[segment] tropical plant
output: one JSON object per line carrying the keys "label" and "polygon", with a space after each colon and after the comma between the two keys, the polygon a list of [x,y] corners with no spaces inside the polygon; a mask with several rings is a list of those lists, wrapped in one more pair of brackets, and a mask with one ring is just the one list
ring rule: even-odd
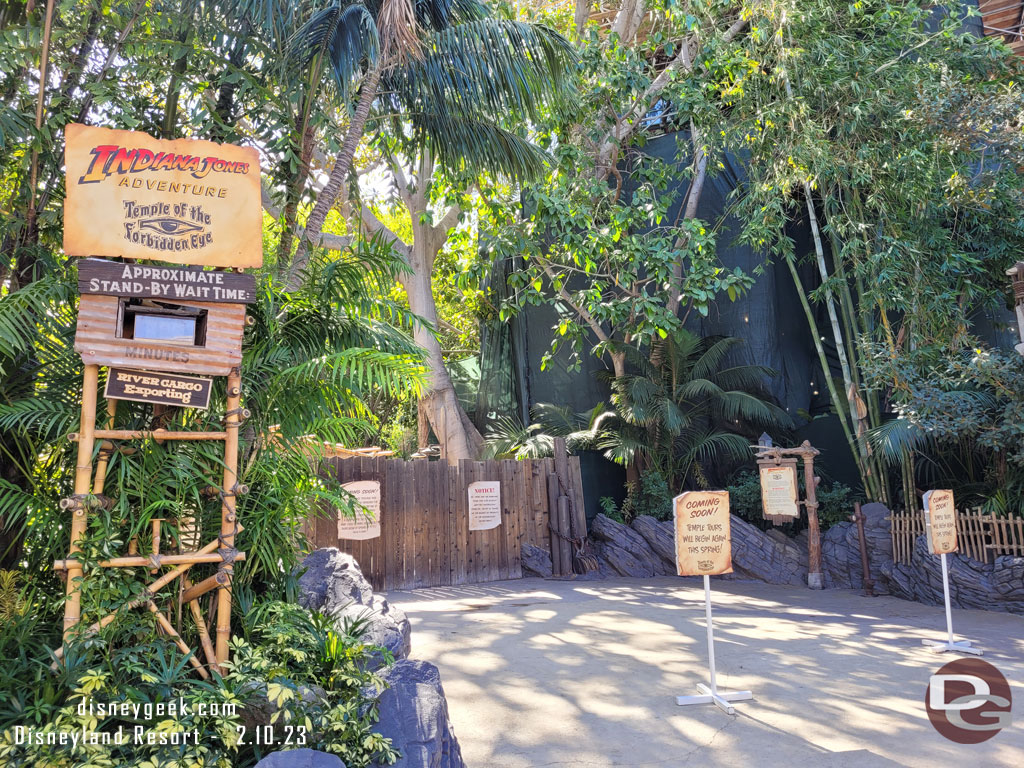
{"label": "tropical plant", "polygon": [[749,458],[752,437],[766,428],[777,432],[793,426],[785,411],[763,398],[764,379],[777,374],[764,366],[737,364],[730,361],[742,340],[729,337],[701,338],[683,329],[656,342],[650,356],[627,347],[627,360],[633,371],[610,379],[614,417],[604,423],[597,444],[608,458],[632,471],[634,479],[652,470],[665,479],[671,489],[681,489],[690,484],[707,489],[729,463]]}

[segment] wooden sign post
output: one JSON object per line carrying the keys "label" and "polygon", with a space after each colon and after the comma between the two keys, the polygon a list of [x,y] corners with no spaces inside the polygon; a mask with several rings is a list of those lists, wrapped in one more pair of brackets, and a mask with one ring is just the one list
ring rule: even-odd
{"label": "wooden sign post", "polygon": [[[247,556],[235,548],[235,537],[241,530],[235,500],[248,489],[238,483],[239,428],[249,412],[241,407],[241,363],[246,304],[255,301],[255,279],[240,269],[262,264],[259,162],[256,150],[192,140],[161,141],[140,133],[69,124],[66,131],[66,186],[64,247],[69,256],[89,257],[98,255],[196,265],[184,267],[82,258],[79,263],[80,302],[75,347],[85,361],[80,430],[70,437],[78,443],[74,493],[60,505],[71,512],[69,557],[54,564],[67,575],[64,640],[94,634],[125,610],[145,606],[202,677],[209,677],[208,668],[222,671],[229,654],[233,564]],[[169,565],[174,567],[148,584],[139,596],[107,614],[86,629],[80,629],[82,565],[77,559],[90,511],[113,503],[102,494],[109,456],[120,449],[117,442],[149,439],[164,441],[219,441],[224,443],[220,528],[216,538],[195,551],[164,555],[160,549],[160,521],[153,520],[151,554],[142,556],[134,539],[125,555],[99,563],[101,567],[138,567],[156,574]],[[200,432],[116,428],[117,405],[120,400],[140,402],[162,410],[170,407],[209,408],[213,376],[227,378],[222,431]],[[155,601],[160,589],[181,577],[180,603],[191,612],[208,665],[201,664]],[[198,598],[216,589],[216,643],[212,643]],[[100,367],[106,367],[106,424],[96,427]],[[203,563],[216,564],[216,573],[194,585],[187,570]],[[198,536],[194,519],[178,519],[179,541],[186,531]],[[93,455],[98,444],[99,450],[93,477]],[[65,648],[54,651],[59,660]]]}
{"label": "wooden sign post", "polygon": [[922,640],[925,645],[934,652],[956,651],[980,656],[984,654],[968,640],[955,641],[953,634],[947,558],[947,554],[958,550],[957,531],[957,514],[953,492],[949,490],[932,490],[925,493],[923,499],[926,535],[929,550],[941,558],[947,637],[945,641]]}
{"label": "wooden sign post", "polygon": [[696,491],[684,493],[674,499],[674,520],[677,573],[681,576],[702,575],[704,582],[706,624],[710,685],[698,684],[699,695],[676,696],[677,705],[713,703],[730,715],[736,712],[729,702],[753,699],[751,691],[722,692],[717,689],[710,584],[710,576],[732,572],[729,497],[728,491]]}
{"label": "wooden sign post", "polygon": [[[803,505],[807,512],[808,530],[808,587],[812,589],[824,589],[824,580],[822,568],[820,530],[817,512],[816,488],[821,479],[814,475],[814,458],[821,453],[806,440],[797,448],[784,448],[762,444],[750,446],[755,452],[761,476],[763,512],[765,517],[777,522],[792,520],[791,514],[798,505]],[[796,500],[796,467],[797,459],[803,460],[805,496],[803,501]]]}

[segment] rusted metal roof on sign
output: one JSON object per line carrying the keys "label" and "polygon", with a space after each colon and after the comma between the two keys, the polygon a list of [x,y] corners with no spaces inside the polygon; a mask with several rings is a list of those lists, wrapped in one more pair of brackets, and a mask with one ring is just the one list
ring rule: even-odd
{"label": "rusted metal roof on sign", "polygon": [[984,35],[1002,37],[1015,53],[1024,55],[1024,36],[1022,36],[1022,25],[1024,25],[1024,0],[979,0],[979,10],[982,16],[982,27]]}

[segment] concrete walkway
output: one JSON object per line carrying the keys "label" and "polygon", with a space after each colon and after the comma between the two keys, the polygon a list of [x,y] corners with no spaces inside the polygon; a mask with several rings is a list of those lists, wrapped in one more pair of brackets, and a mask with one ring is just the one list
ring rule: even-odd
{"label": "concrete walkway", "polygon": [[587,582],[528,579],[483,585],[389,593],[388,598],[409,613],[413,626],[413,655],[439,666],[454,725],[468,768],[604,768],[608,766],[711,766],[811,768],[838,766],[966,766],[970,768],[1021,768],[1024,756],[1024,617],[974,611],[954,611],[954,629],[984,649],[984,658],[1002,671],[1013,687],[1014,724],[983,744],[963,747],[946,740],[931,727],[923,703],[929,676],[954,656],[931,654],[920,641],[944,636],[943,609],[885,597],[867,598],[850,591],[813,592],[802,588],[713,580],[717,663],[721,690],[752,689],[755,700],[737,703],[737,715],[729,716],[712,705],[677,707],[673,696],[690,693],[707,678],[703,590],[699,579],[662,578],[645,580],[623,579]]}

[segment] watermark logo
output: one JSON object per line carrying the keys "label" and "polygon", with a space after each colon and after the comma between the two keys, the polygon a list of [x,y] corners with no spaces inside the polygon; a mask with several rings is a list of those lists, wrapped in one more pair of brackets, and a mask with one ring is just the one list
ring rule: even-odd
{"label": "watermark logo", "polygon": [[925,697],[926,709],[931,723],[940,734],[954,742],[962,744],[977,744],[992,738],[1001,730],[1009,726],[1011,721],[1011,693],[1009,684],[1003,674],[992,665],[980,659],[957,659],[941,667],[936,674],[931,675]]}

